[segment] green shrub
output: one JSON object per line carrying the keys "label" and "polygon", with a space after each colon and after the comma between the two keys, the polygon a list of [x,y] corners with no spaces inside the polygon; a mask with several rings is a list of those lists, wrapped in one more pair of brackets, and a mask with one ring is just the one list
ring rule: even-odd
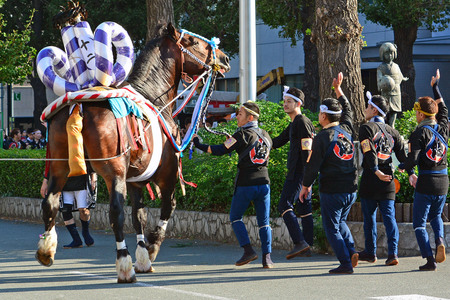
{"label": "green shrub", "polygon": [[[187,148],[182,159],[183,165],[183,175],[186,180],[198,184],[198,188],[186,187],[186,197],[182,196],[180,186],[176,188],[175,193],[178,209],[227,213],[228,214],[234,189],[234,181],[237,170],[236,166],[238,157],[235,153],[218,157],[207,154],[198,154],[194,152],[192,161],[188,159],[189,150]],[[40,161],[19,160],[25,158],[34,158],[43,159],[45,155],[45,150],[0,150],[0,158],[16,158],[18,161],[0,161],[0,196],[12,196],[40,198],[40,189],[45,163]],[[289,144],[280,148],[272,150],[270,154],[269,172],[271,183],[271,217],[278,217],[277,205],[284,182],[286,173],[286,163]],[[273,137],[278,136],[291,120],[285,113],[281,104],[263,101],[258,101],[261,111],[260,126],[267,131]],[[396,120],[396,127],[406,139],[416,127],[415,112],[411,110],[403,113],[403,118]],[[409,184],[407,174],[396,171],[395,176],[401,182],[401,189],[397,196],[397,202],[412,202],[414,190]],[[199,134],[207,144],[222,144],[226,137],[211,134],[200,128]],[[99,176],[98,193],[98,202],[103,203],[108,203],[109,196],[103,179]],[[236,119],[225,124],[220,124],[217,129],[233,134],[237,128]],[[318,186],[317,180],[313,187],[313,209],[318,212],[320,208]],[[150,207],[160,207],[160,200],[152,201],[144,188],[143,194],[146,204]],[[318,113],[312,113],[305,109],[303,113],[311,119],[314,125],[318,127]],[[254,214],[254,209],[250,208],[247,213]],[[450,154],[447,158],[450,166]]]}

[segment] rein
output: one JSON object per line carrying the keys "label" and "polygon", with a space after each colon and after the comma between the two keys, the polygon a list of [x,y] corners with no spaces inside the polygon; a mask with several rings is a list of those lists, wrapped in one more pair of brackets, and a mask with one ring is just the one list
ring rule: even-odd
{"label": "rein", "polygon": [[[43,159],[37,158],[0,158],[0,161],[68,161],[69,159],[49,158],[41,158]],[[115,156],[106,158],[95,158],[91,159],[87,158],[83,159],[86,161],[106,161],[114,159],[122,156],[126,154],[131,148],[132,147],[128,147],[126,150],[119,154]]]}
{"label": "rein", "polygon": [[[219,68],[216,62],[217,59],[216,54],[216,50],[220,41],[219,39],[214,37],[210,40],[207,39],[197,34],[188,31],[181,28],[180,33],[180,37],[175,42],[180,49],[181,59],[181,75],[184,81],[188,83],[192,83],[193,81],[191,77],[186,73],[184,71],[184,63],[185,61],[184,54],[188,55],[209,72],[212,68],[218,72]],[[212,67],[208,65],[187,49],[181,44],[181,41],[184,35],[184,34],[188,34],[192,36],[202,40],[208,43],[211,47],[213,55],[213,67]]]}

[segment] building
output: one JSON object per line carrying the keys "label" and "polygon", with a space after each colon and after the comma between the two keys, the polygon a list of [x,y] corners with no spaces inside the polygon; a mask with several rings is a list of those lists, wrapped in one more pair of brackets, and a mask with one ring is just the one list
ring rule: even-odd
{"label": "building", "polygon": [[[302,87],[304,70],[304,56],[302,41],[298,41],[297,45],[292,48],[290,40],[278,37],[278,30],[271,29],[260,20],[257,20],[256,28],[257,58],[257,72],[258,78],[265,75],[269,71],[278,67],[283,67],[287,86]],[[440,32],[434,32],[424,29],[420,29],[413,50],[413,59],[416,72],[415,85],[417,95],[432,95],[430,85],[431,76],[435,74],[436,68],[440,69],[443,83],[450,79],[450,29]],[[362,34],[367,45],[361,52],[361,64],[363,83],[374,95],[376,91],[376,70],[381,61],[379,57],[379,46],[385,42],[393,42],[394,38],[393,31],[383,26],[375,24],[365,19],[364,15],[360,15],[360,23],[364,28]],[[231,59],[231,71],[226,74],[226,79],[217,79],[216,89],[226,91],[239,91],[239,57]],[[273,86],[266,91],[267,99],[277,102],[282,98],[282,86]],[[441,84],[440,89],[448,105],[450,105],[450,85]]]}

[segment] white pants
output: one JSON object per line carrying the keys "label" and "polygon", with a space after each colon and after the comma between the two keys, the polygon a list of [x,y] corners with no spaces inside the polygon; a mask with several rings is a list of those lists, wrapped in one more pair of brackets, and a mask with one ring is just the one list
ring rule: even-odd
{"label": "white pants", "polygon": [[63,191],[63,198],[64,204],[68,204],[73,205],[75,200],[77,205],[77,208],[86,208],[88,207],[87,200],[87,190],[81,190],[77,191]]}

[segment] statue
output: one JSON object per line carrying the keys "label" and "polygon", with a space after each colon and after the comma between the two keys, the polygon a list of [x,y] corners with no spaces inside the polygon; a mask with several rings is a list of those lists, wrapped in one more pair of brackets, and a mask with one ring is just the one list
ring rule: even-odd
{"label": "statue", "polygon": [[404,77],[398,65],[392,61],[397,57],[397,46],[391,43],[387,42],[382,44],[379,51],[380,57],[383,62],[377,69],[377,79],[378,89],[382,96],[383,96],[389,101],[389,111],[387,115],[387,123],[393,127],[398,113],[402,112],[401,101],[401,94],[400,85],[402,81],[408,80],[408,78]]}

